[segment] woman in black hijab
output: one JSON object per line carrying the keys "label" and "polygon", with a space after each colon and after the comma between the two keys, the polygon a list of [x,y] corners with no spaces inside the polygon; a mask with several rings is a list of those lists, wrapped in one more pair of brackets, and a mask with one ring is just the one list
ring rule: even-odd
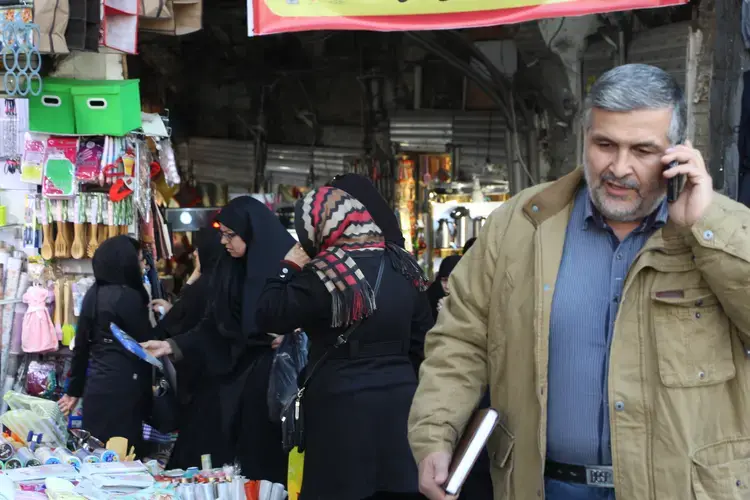
{"label": "woman in black hijab", "polygon": [[151,397],[151,366],[128,351],[115,339],[110,329],[110,323],[114,323],[137,341],[145,342],[153,338],[148,316],[148,296],[144,287],[137,252],[137,242],[125,235],[107,239],[96,251],[93,258],[93,269],[96,282],[84,297],[74,343],[70,382],[66,394],[58,403],[61,410],[67,414],[74,408],[79,398],[83,397],[83,428],[105,443],[112,437],[124,437],[135,450],[138,457],[143,455],[143,422],[149,416]]}
{"label": "woman in black hijab", "polygon": [[434,319],[436,319],[439,311],[440,301],[449,294],[448,283],[448,279],[453,270],[458,263],[461,257],[457,255],[452,255],[443,259],[440,265],[438,273],[433,282],[427,290],[427,294]]}
{"label": "woman in black hijab", "polygon": [[[214,438],[206,429],[221,426],[220,413],[213,408],[218,406],[216,395],[216,384],[214,379],[203,376],[204,366],[185,363],[179,363],[177,367],[178,382],[177,386],[180,405],[178,438],[167,465],[169,469],[186,468],[197,465],[200,456],[211,449]],[[221,233],[215,228],[209,227],[200,229],[195,238],[195,249],[196,270],[181,291],[181,297],[173,306],[162,300],[152,300],[152,306],[158,312],[159,307],[165,308],[166,314],[156,329],[156,338],[176,338],[190,331],[201,323],[205,315],[208,302],[207,297],[211,296],[211,283],[218,260],[226,253],[221,242]]]}
{"label": "woman in black hijab", "polygon": [[221,425],[213,432],[206,430],[214,442],[213,450],[202,453],[212,453],[215,465],[238,461],[245,476],[251,480],[262,479],[285,484],[287,471],[287,455],[282,451],[280,422],[270,422],[267,404],[267,389],[276,338],[258,327],[256,320],[256,303],[267,279],[275,274],[278,263],[294,245],[295,241],[271,211],[262,203],[250,197],[241,197],[233,200],[221,210],[216,219],[227,254],[219,260],[212,280],[208,314],[196,329],[165,342],[150,342],[144,346],[154,355],[172,354],[176,360],[184,359],[202,368],[214,381],[216,404],[211,409],[217,409],[220,414]]}

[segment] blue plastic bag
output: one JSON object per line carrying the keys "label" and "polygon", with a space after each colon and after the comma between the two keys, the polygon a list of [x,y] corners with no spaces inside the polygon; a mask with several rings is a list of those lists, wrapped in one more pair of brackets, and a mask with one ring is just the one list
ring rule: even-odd
{"label": "blue plastic bag", "polygon": [[274,359],[272,364],[267,395],[267,400],[269,412],[269,418],[274,422],[280,422],[283,409],[294,396],[298,389],[298,381],[299,375],[307,364],[308,352],[308,336],[303,332],[286,334],[275,352]]}

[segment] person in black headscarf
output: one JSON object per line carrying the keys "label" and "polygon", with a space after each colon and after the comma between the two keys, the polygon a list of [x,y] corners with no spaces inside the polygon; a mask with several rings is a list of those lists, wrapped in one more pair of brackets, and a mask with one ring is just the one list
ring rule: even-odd
{"label": "person in black headscarf", "polygon": [[[167,465],[168,469],[187,468],[196,465],[196,460],[210,448],[213,437],[206,429],[221,426],[220,414],[212,409],[216,404],[216,383],[212,378],[203,376],[204,367],[187,363],[179,363],[177,367],[178,382],[177,386],[180,405],[178,438]],[[195,238],[195,256],[196,268],[193,274],[181,291],[180,299],[173,305],[161,299],[153,300],[151,305],[159,315],[161,308],[167,313],[157,326],[155,336],[160,339],[175,338],[190,331],[201,323],[206,313],[207,299],[211,294],[211,283],[217,263],[226,252],[221,242],[221,233],[215,228],[209,227],[200,229]]]}
{"label": "person in black headscarf", "polygon": [[[363,175],[353,174],[343,174],[333,178],[329,185],[347,193],[364,205],[382,232],[387,244],[405,249],[405,240],[397,218],[394,212],[369,179]],[[434,326],[434,317],[431,311],[427,293],[419,292],[416,306],[417,310],[412,323],[410,358],[417,374],[424,357],[424,341],[427,331]],[[400,256],[404,259],[410,258],[412,265],[418,265],[414,259],[402,252],[391,252],[391,254]]]}
{"label": "person in black headscarf", "polygon": [[[238,461],[247,479],[262,479],[285,484],[288,456],[282,451],[280,422],[270,422],[267,401],[267,391],[274,349],[279,339],[259,327],[256,318],[256,303],[266,280],[275,274],[278,263],[294,245],[295,241],[271,211],[262,203],[250,197],[241,197],[233,200],[216,215],[227,254],[219,260],[212,280],[207,315],[199,326],[187,333],[165,341],[148,342],[143,347],[156,356],[171,354],[176,361],[182,360],[201,367],[214,384],[215,403],[205,410],[218,412],[221,423],[215,430],[206,429],[204,433],[213,442],[205,444],[213,448],[202,452],[211,454],[215,464]],[[195,456],[195,466],[201,457]]]}
{"label": "person in black headscarf", "polygon": [[149,414],[151,399],[151,365],[130,353],[115,339],[110,329],[110,323],[114,323],[137,341],[144,342],[153,338],[148,316],[148,296],[143,284],[137,253],[137,242],[125,235],[107,239],[96,251],[93,258],[93,269],[96,282],[85,295],[75,337],[70,381],[65,395],[57,404],[66,415],[75,407],[79,398],[83,396],[83,428],[105,443],[112,437],[125,437],[139,458],[144,453],[142,424]]}
{"label": "person in black headscarf", "polygon": [[438,273],[433,282],[427,290],[427,294],[434,319],[436,319],[441,305],[441,300],[449,294],[448,283],[449,276],[461,258],[459,255],[452,255],[443,259],[440,265]]}

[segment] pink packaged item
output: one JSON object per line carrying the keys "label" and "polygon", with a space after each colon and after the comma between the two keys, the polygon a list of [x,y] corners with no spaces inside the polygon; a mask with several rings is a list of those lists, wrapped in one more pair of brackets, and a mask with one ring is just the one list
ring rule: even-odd
{"label": "pink packaged item", "polygon": [[26,380],[26,391],[28,395],[41,398],[49,399],[53,398],[58,387],[58,381],[56,369],[54,363],[48,362],[32,361],[29,363]]}
{"label": "pink packaged item", "polygon": [[38,286],[32,286],[23,294],[23,300],[29,306],[24,316],[22,334],[22,348],[25,353],[42,353],[56,351],[58,348],[58,340],[55,328],[50,318],[46,303],[49,293],[48,289]]}
{"label": "pink packaged item", "polygon": [[76,179],[81,182],[92,183],[97,183],[99,179],[100,170],[104,147],[104,137],[98,137],[96,138],[90,138],[80,141],[76,164]]}

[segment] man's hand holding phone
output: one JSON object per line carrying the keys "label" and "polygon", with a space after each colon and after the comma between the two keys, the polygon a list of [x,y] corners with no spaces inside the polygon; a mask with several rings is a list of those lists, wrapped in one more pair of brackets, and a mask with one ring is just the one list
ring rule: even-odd
{"label": "man's hand holding phone", "polygon": [[420,492],[430,500],[454,500],[457,498],[446,493],[443,487],[448,478],[451,459],[451,454],[447,452],[435,452],[426,456],[419,464],[419,486]]}
{"label": "man's hand holding phone", "polygon": [[711,203],[713,196],[713,184],[712,179],[706,168],[705,163],[700,152],[693,147],[689,140],[683,144],[667,149],[661,160],[665,168],[674,162],[678,163],[664,170],[663,175],[668,181],[681,175],[685,176],[685,184],[681,192],[675,201],[669,204],[669,218],[680,226],[689,227],[696,223],[703,215]]}

